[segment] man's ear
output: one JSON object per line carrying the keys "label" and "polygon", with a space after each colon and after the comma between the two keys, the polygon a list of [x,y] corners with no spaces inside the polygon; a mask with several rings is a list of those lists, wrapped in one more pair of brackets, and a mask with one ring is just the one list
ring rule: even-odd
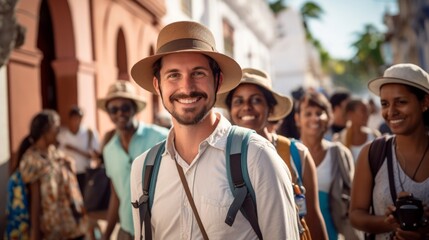
{"label": "man's ear", "polygon": [[217,88],[217,92],[215,93],[218,93],[221,86],[223,82],[223,74],[221,71],[219,74],[218,82],[217,86],[218,84]]}
{"label": "man's ear", "polygon": [[153,86],[158,95],[160,95],[159,84],[159,82],[157,78],[155,77],[153,77]]}

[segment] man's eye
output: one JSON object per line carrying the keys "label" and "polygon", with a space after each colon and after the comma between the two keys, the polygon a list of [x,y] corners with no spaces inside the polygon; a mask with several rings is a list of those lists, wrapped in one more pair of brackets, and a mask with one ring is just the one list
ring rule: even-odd
{"label": "man's eye", "polygon": [[178,73],[172,73],[166,76],[168,77],[166,78],[171,79],[176,79],[180,77],[180,74]]}
{"label": "man's eye", "polygon": [[195,72],[191,75],[195,78],[200,78],[205,76],[207,75],[203,72],[199,71]]}

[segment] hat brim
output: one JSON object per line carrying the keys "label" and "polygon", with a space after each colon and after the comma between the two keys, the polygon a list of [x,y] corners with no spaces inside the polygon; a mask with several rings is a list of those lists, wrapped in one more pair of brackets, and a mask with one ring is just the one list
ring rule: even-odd
{"label": "hat brim", "polygon": [[410,81],[406,79],[389,77],[379,77],[381,78],[376,78],[369,81],[368,84],[368,89],[373,93],[378,96],[380,96],[380,89],[383,85],[388,84],[402,84],[412,86],[422,90],[427,93],[429,94],[429,89],[419,84]]}
{"label": "hat brim", "polygon": [[143,97],[133,95],[126,93],[117,93],[112,95],[107,98],[104,98],[98,99],[96,103],[98,108],[102,109],[103,111],[108,112],[107,107],[107,102],[116,98],[122,98],[131,100],[136,103],[137,109],[136,108],[136,113],[138,113],[142,111],[146,106],[146,102]]}
{"label": "hat brim", "polygon": [[[245,84],[252,84],[263,87],[265,89],[271,92],[272,93],[274,98],[276,99],[277,103],[273,108],[273,112],[269,115],[268,120],[269,121],[275,121],[280,120],[287,116],[291,111],[292,110],[293,102],[291,98],[276,93],[262,85],[256,83],[246,82],[242,82],[238,85]],[[226,103],[226,99],[228,95],[231,92],[226,92],[217,95],[217,100],[215,106],[229,110],[229,109]]]}
{"label": "hat brim", "polygon": [[217,52],[209,51],[203,51],[196,49],[188,49],[176,51],[163,53],[150,56],[141,60],[134,65],[131,70],[131,74],[136,83],[143,88],[151,93],[158,94],[154,88],[153,84],[153,80],[154,76],[152,67],[155,62],[164,56],[176,53],[198,53],[203,54],[210,57],[216,61],[220,68],[223,75],[223,80],[222,84],[219,89],[218,93],[226,92],[232,89],[238,85],[242,76],[241,66],[233,59],[223,54]]}

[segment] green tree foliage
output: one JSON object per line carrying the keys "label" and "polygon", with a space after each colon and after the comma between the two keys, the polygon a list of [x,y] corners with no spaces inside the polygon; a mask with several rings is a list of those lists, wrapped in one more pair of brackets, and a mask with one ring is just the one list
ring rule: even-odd
{"label": "green tree foliage", "polygon": [[356,40],[350,45],[354,48],[355,52],[354,56],[348,60],[338,60],[333,63],[331,68],[333,80],[335,85],[341,84],[357,92],[366,90],[366,84],[368,80],[378,77],[382,74],[381,68],[384,64],[384,62],[381,51],[381,46],[384,40],[384,35],[374,26],[370,24],[366,24],[362,32],[356,34]]}
{"label": "green tree foliage", "polygon": [[[306,35],[307,40],[315,46],[319,53],[323,69],[327,74],[331,75],[334,85],[348,88],[352,91],[358,93],[366,90],[366,84],[368,80],[382,75],[381,69],[384,63],[381,51],[381,46],[384,41],[384,35],[373,25],[369,24],[365,25],[363,31],[356,33],[356,40],[350,45],[355,51],[354,56],[350,59],[332,59],[329,53],[322,45],[318,39],[314,37],[308,26],[309,21],[322,19],[324,11],[316,2],[310,1],[306,1],[302,6],[300,10]],[[287,8],[283,0],[268,0],[271,10],[276,14]]]}
{"label": "green tree foliage", "polygon": [[269,2],[269,5],[274,14],[276,14],[282,11],[283,10],[287,9],[287,7],[288,6],[284,5],[283,0],[275,0],[277,1],[273,1]]}

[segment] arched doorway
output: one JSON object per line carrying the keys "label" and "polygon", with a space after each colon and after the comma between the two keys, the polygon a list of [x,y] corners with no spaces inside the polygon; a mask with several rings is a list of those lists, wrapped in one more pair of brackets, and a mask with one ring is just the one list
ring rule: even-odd
{"label": "arched doorway", "polygon": [[125,39],[124,34],[122,29],[119,29],[117,38],[116,55],[116,59],[118,71],[118,80],[130,80],[128,72],[128,67],[127,56]]}
{"label": "arched doorway", "polygon": [[42,53],[43,57],[40,63],[41,94],[42,98],[42,108],[45,109],[46,108],[58,110],[57,100],[56,83],[54,71],[52,67],[52,61],[56,58],[55,53],[55,45],[53,29],[52,22],[52,17],[49,8],[47,0],[42,0],[40,5],[39,16],[38,32],[37,39],[37,47]]}

